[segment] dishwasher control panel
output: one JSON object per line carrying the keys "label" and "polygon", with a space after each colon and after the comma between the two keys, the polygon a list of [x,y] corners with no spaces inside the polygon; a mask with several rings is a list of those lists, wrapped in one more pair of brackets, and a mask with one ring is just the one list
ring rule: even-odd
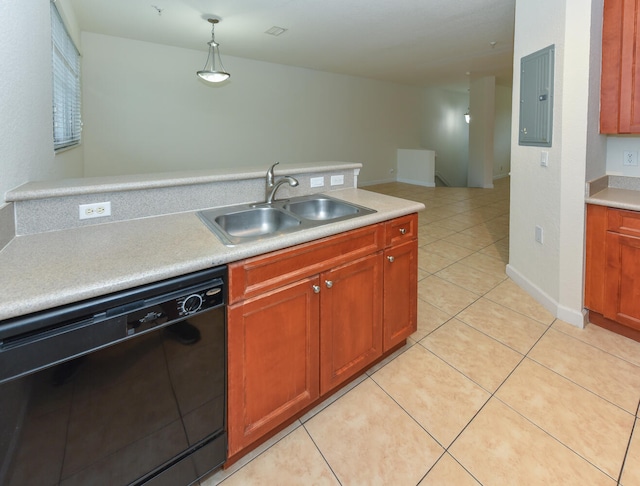
{"label": "dishwasher control panel", "polygon": [[197,289],[190,289],[175,298],[155,303],[150,302],[142,308],[130,312],[127,316],[127,335],[137,334],[162,325],[170,324],[174,321],[179,321],[189,316],[197,314],[224,304],[224,286],[219,284]]}

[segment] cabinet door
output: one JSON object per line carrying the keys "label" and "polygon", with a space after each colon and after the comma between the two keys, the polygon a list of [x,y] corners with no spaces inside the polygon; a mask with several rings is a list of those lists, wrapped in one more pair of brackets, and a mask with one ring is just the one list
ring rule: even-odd
{"label": "cabinet door", "polygon": [[384,284],[383,288],[384,300],[384,322],[383,327],[384,331],[383,352],[400,343],[417,330],[417,251],[418,245],[416,240],[386,250],[384,254]]}
{"label": "cabinet door", "polygon": [[314,291],[313,286],[318,284],[317,275],[230,307],[228,311],[228,392],[229,456],[233,455],[307,406],[319,396],[319,296]]}
{"label": "cabinet door", "polygon": [[640,52],[638,48],[640,32],[640,0],[605,0],[603,14],[603,39],[602,48],[600,133],[640,133]]}
{"label": "cabinet door", "polygon": [[608,318],[635,329],[640,330],[640,238],[611,232],[607,232],[606,239],[606,261],[605,284],[604,315]]}
{"label": "cabinet door", "polygon": [[320,392],[324,394],[353,376],[382,355],[382,251],[377,253],[323,273],[320,275],[321,295],[320,317],[321,321],[320,360]]}

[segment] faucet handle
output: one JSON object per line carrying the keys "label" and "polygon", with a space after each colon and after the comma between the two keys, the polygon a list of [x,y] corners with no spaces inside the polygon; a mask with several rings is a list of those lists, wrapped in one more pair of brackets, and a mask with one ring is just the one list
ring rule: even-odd
{"label": "faucet handle", "polygon": [[274,183],[274,170],[275,166],[279,164],[279,162],[275,162],[268,170],[266,175],[267,183],[268,187],[272,187]]}

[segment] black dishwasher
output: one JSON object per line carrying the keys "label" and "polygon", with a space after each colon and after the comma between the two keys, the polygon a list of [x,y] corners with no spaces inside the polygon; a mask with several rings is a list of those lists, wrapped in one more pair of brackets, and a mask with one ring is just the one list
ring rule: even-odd
{"label": "black dishwasher", "polygon": [[226,457],[226,267],[218,267],[94,299],[0,322],[0,485],[123,485],[128,484],[189,485],[221,465]]}

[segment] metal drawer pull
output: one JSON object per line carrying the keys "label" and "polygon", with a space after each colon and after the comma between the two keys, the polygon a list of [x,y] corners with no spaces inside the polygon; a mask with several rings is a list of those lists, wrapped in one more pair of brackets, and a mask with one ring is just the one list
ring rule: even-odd
{"label": "metal drawer pull", "polygon": [[333,282],[329,280],[326,280],[325,283],[327,288],[331,288],[333,286]]}
{"label": "metal drawer pull", "polygon": [[321,293],[320,292],[320,286],[318,285],[313,285],[312,287],[315,294]]}
{"label": "metal drawer pull", "polygon": [[401,235],[405,235],[406,233],[406,229],[404,228],[400,228],[399,230]]}
{"label": "metal drawer pull", "polygon": [[387,256],[388,261],[392,263],[394,262],[395,258],[392,256]]}

